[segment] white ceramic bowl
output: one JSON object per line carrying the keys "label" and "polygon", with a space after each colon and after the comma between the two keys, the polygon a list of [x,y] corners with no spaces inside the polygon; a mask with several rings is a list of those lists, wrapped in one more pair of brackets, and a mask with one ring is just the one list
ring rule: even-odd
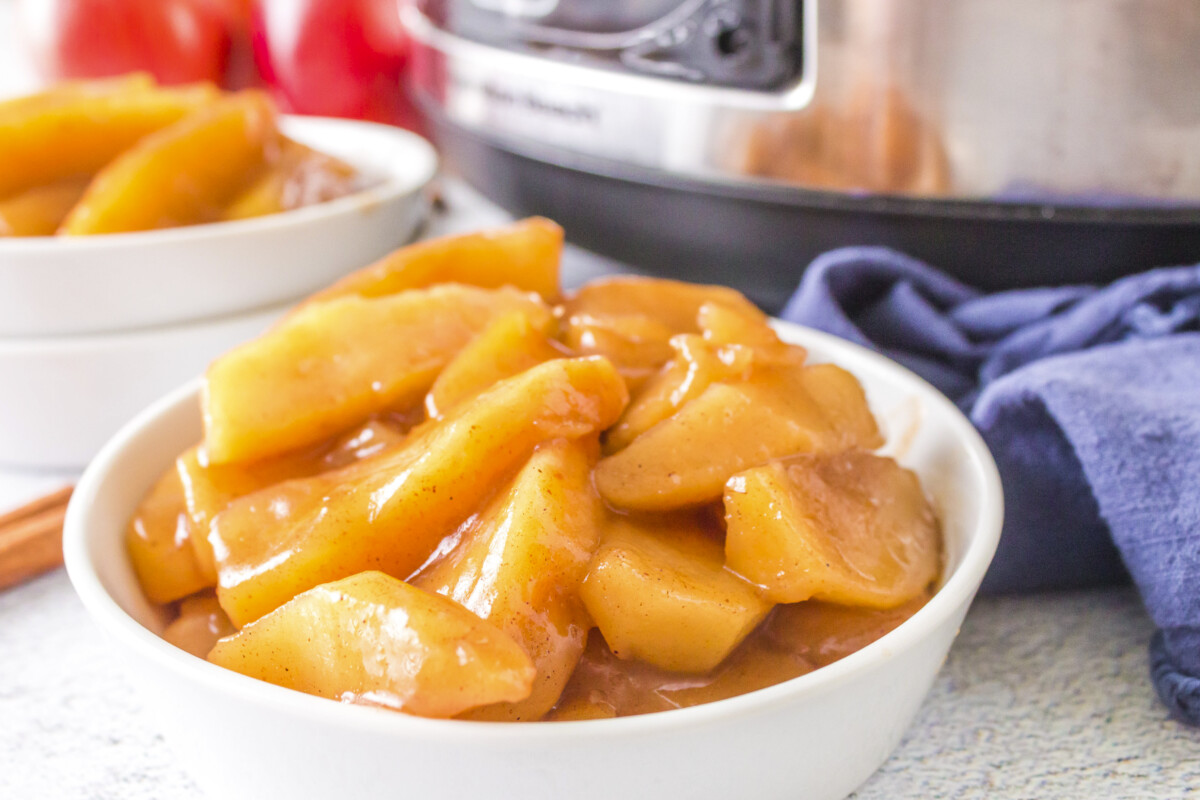
{"label": "white ceramic bowl", "polygon": [[425,188],[437,170],[437,154],[425,139],[401,129],[367,122],[289,116],[282,121],[284,131],[303,143],[339,157],[382,182],[363,191],[336,200],[261,218],[144,232],[83,237],[0,238],[0,336],[23,337],[118,331],[222,316],[297,300],[406,243],[426,213]]}
{"label": "white ceramic bowl", "polygon": [[69,574],[84,604],[123,651],[132,681],[144,692],[181,761],[212,797],[253,800],[265,797],[324,800],[329,797],[510,798],[545,800],[783,799],[832,800],[846,796],[884,761],[911,721],[945,657],[996,547],[1002,520],[1001,486],[993,461],[977,433],[953,405],[923,381],[884,358],[834,338],[793,326],[780,326],[787,339],[809,346],[815,360],[834,360],[861,378],[903,461],[919,472],[944,522],[947,561],[943,585],[926,606],[891,633],[837,663],[776,686],[712,704],[640,717],[560,723],[481,723],[427,720],[369,708],[346,706],[260,682],[214,666],[170,646],[157,637],[163,622],[141,595],[124,552],[122,530],[143,493],[181,450],[201,438],[195,383],[163,399],[123,429],[94,461],[75,490],[65,524],[65,552]]}
{"label": "white ceramic bowl", "polygon": [[286,311],[287,305],[200,322],[110,334],[62,337],[0,338],[0,465],[45,468],[82,468],[120,427],[150,403],[206,368],[209,362],[237,344],[257,336]]}

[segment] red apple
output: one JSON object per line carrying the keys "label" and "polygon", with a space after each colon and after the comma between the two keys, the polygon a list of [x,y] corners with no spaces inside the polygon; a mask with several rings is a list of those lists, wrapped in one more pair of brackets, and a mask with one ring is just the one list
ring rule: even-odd
{"label": "red apple", "polygon": [[368,119],[415,127],[419,121],[400,84],[408,58],[409,42],[399,20],[399,0],[253,0],[252,34],[256,65],[283,108],[298,113]]}
{"label": "red apple", "polygon": [[240,0],[21,0],[21,20],[35,59],[46,80],[98,77],[148,70],[162,83],[171,84],[203,80],[221,82],[225,74],[232,42],[232,26]]}

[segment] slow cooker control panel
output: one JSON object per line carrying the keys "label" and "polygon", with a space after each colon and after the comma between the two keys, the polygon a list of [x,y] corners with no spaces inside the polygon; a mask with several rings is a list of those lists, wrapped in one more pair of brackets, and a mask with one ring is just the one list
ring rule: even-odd
{"label": "slow cooker control panel", "polygon": [[417,5],[436,26],[450,33],[485,44],[565,62],[715,86],[768,91],[781,89],[798,82],[803,74],[803,0],[616,0],[602,3],[590,0],[423,0]]}

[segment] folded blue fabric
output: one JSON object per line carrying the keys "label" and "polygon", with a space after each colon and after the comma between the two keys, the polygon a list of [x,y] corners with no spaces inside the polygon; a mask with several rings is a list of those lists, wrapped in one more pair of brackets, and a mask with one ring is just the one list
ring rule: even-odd
{"label": "folded blue fabric", "polygon": [[871,347],[910,367],[956,401],[980,430],[998,463],[1004,484],[1006,521],[999,549],[982,589],[995,593],[1096,585],[1132,578],[1159,630],[1151,643],[1151,674],[1160,697],[1176,717],[1200,726],[1200,267],[1161,269],[1125,278],[1103,288],[1084,286],[1017,290],[985,295],[905,255],[884,248],[864,247],[835,250],[814,260],[782,316]]}

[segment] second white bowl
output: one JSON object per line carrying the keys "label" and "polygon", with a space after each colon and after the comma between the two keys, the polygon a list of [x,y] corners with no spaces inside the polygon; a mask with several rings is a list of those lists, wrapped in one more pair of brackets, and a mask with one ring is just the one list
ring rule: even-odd
{"label": "second white bowl", "polygon": [[143,232],[83,237],[0,238],[0,337],[57,336],[133,329],[221,316],[296,300],[367,264],[409,240],[428,210],[424,189],[437,171],[438,158],[431,145],[419,136],[397,128],[365,122],[322,118],[284,117],[281,128],[296,140],[346,161],[380,183],[358,193],[328,202],[254,219]]}
{"label": "second white bowl", "polygon": [[206,368],[210,361],[235,346],[262,333],[291,306],[277,307],[200,322],[119,333],[61,337],[0,338],[0,465],[41,468],[82,468],[121,425],[154,399]]}

